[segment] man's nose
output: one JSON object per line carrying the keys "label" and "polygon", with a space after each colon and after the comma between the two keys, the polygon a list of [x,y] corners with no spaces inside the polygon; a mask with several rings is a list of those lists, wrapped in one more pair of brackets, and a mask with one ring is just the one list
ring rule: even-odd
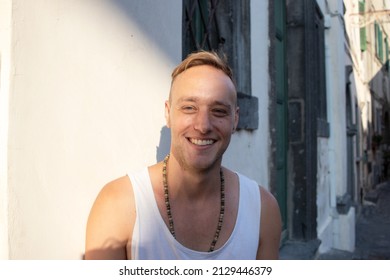
{"label": "man's nose", "polygon": [[203,134],[206,134],[211,131],[212,125],[210,117],[209,112],[203,111],[199,111],[196,116],[194,127],[195,129],[196,130]]}

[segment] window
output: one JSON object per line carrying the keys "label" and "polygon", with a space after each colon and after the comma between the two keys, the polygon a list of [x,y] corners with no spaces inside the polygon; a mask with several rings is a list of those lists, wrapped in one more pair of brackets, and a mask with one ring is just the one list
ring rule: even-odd
{"label": "window", "polygon": [[[366,28],[365,26],[360,28],[360,45],[361,51],[366,51],[367,49],[367,43],[366,32]],[[365,9],[365,2],[366,1],[363,0],[359,1],[359,9],[360,17],[364,17]]]}
{"label": "window", "polygon": [[238,129],[247,129],[252,130],[258,128],[258,103],[257,98],[251,95],[251,73],[250,40],[250,0],[226,0],[222,1],[214,0],[183,0],[183,45],[182,53],[184,58],[191,52],[202,49],[207,50],[212,50],[225,53],[232,69],[236,80],[238,95],[238,101],[240,109],[240,121],[238,125]]}
{"label": "window", "polygon": [[378,59],[382,64],[383,62],[383,34],[379,24],[376,21],[374,25],[375,26],[375,30],[376,46],[376,55]]}
{"label": "window", "polygon": [[384,60],[385,66],[385,68],[388,72],[389,68],[389,48],[388,39],[387,36],[384,40],[385,48],[385,62]]}

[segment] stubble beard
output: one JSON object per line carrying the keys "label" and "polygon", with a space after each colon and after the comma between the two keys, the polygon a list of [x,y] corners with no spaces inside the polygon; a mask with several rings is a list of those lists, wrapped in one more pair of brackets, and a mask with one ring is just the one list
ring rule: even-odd
{"label": "stubble beard", "polygon": [[228,145],[223,149],[219,150],[215,155],[206,162],[198,165],[196,167],[194,164],[190,163],[191,159],[187,159],[188,155],[186,156],[183,148],[177,145],[178,146],[172,146],[171,151],[171,153],[176,160],[179,164],[183,171],[194,171],[200,173],[206,173],[216,167],[221,168],[223,154],[224,154],[228,146]]}

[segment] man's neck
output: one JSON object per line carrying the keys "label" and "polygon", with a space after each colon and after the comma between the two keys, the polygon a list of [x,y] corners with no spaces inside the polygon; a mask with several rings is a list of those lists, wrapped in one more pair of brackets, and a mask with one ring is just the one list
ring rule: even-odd
{"label": "man's neck", "polygon": [[215,194],[220,192],[220,188],[221,182],[220,173],[221,167],[220,165],[216,165],[210,168],[202,170],[199,170],[191,168],[184,168],[178,163],[174,157],[170,157],[167,168],[167,173],[169,192],[172,197],[178,197],[190,199],[202,198],[203,196],[207,196]]}

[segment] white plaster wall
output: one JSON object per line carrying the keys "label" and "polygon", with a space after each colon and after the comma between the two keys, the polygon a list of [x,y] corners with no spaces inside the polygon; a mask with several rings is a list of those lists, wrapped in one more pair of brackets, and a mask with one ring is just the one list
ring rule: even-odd
{"label": "white plaster wall", "polygon": [[319,7],[323,14],[327,13],[326,12],[326,0],[316,0],[317,3]]}
{"label": "white plaster wall", "polygon": [[345,76],[345,67],[344,63],[339,63],[345,61],[344,57],[346,56],[344,41],[345,43],[343,26],[339,17],[333,17],[331,21],[332,25],[330,32],[328,34],[328,43],[330,47],[330,73],[332,73],[332,83],[328,92],[331,96],[328,105],[328,120],[330,124],[330,146],[331,154],[330,161],[333,167],[331,170],[332,181],[336,189],[336,195],[339,196],[345,193],[347,186],[347,181],[346,176],[347,172],[346,153],[346,121]]}
{"label": "white plaster wall", "polygon": [[344,215],[339,215],[334,221],[334,248],[341,250],[352,252],[355,250],[355,240],[356,236],[355,225],[356,216],[354,207],[351,207],[348,212]]}
{"label": "white plaster wall", "polygon": [[332,247],[333,242],[332,227],[332,215],[330,185],[330,172],[329,168],[331,164],[329,160],[329,140],[326,138],[318,138],[317,165],[317,172],[318,176],[317,183],[317,232],[318,236],[321,241],[321,244],[319,248],[320,253],[324,252],[328,250]]}
{"label": "white plaster wall", "polygon": [[[330,150],[329,159],[331,164],[330,169],[331,192],[330,201],[330,213],[333,223],[329,225],[333,233],[332,247],[341,250],[353,251],[355,244],[355,221],[354,208],[352,207],[347,215],[339,214],[336,210],[336,198],[345,194],[347,189],[347,147],[346,124],[346,79],[345,74],[346,58],[348,50],[348,43],[344,29],[345,23],[343,15],[343,1],[337,0],[329,1],[330,4],[331,28],[327,38],[327,43],[330,50],[329,65],[332,76],[332,82],[328,94],[328,114],[330,126],[330,135],[329,142]],[[326,236],[329,237],[330,230],[326,230]]]}
{"label": "white plaster wall", "polygon": [[[337,241],[341,236],[348,236],[351,230],[354,231],[354,216],[345,217],[342,215],[338,216],[336,209],[336,198],[345,194],[347,187],[347,163],[346,140],[346,120],[345,63],[339,63],[345,61],[346,52],[343,13],[343,1],[339,0],[333,0],[319,3],[325,17],[325,44],[327,91],[327,105],[328,121],[330,125],[330,137],[327,139],[318,138],[318,165],[317,208],[318,212],[317,219],[317,230],[321,243],[319,251],[324,252],[332,248],[343,249]],[[340,227],[337,223],[340,219],[349,221],[345,227]]]}
{"label": "white plaster wall", "polygon": [[269,88],[268,53],[269,49],[268,20],[268,1],[264,1],[252,0],[250,4],[251,6],[251,49],[252,95],[258,97],[259,107],[259,128],[252,132],[244,131],[236,132],[232,138],[231,145],[224,157],[224,164],[229,167],[245,175],[249,176],[265,187],[269,189],[269,151],[270,147],[269,136],[269,100],[268,96]]}
{"label": "white plaster wall", "polygon": [[8,232],[8,170],[7,166],[8,160],[8,118],[9,78],[11,70],[10,62],[11,52],[10,46],[11,38],[11,0],[1,0],[0,3],[0,259],[7,259],[9,255]]}
{"label": "white plaster wall", "polygon": [[9,142],[9,231],[10,259],[78,259],[82,257],[87,216],[97,194],[105,183],[132,170],[156,162],[156,147],[160,145],[160,132],[164,125],[164,102],[168,95],[171,69],[181,60],[181,1],[123,1],[87,0],[79,1],[57,0],[46,1],[42,0],[31,1],[13,0],[13,35],[12,44],[13,74],[11,80]]}
{"label": "white plaster wall", "polygon": [[[330,142],[328,138],[317,138],[317,197],[316,201],[317,205],[317,235],[321,242],[319,249],[318,249],[320,253],[324,252],[330,249],[333,243],[331,209],[331,183],[330,174],[331,164],[329,157]],[[330,60],[331,56],[334,51],[333,46],[328,43],[329,37],[329,33],[333,31],[325,30],[326,37],[325,48],[325,61],[326,59],[325,67],[327,83],[326,84],[327,90],[333,86],[333,77],[334,73],[330,68]],[[317,0],[318,5],[320,8],[322,13],[325,17],[325,25],[330,25],[330,29],[332,27],[329,15],[329,5],[326,5],[325,0]],[[327,91],[327,96],[329,99],[329,94]],[[329,106],[329,101],[327,101],[327,105]]]}

